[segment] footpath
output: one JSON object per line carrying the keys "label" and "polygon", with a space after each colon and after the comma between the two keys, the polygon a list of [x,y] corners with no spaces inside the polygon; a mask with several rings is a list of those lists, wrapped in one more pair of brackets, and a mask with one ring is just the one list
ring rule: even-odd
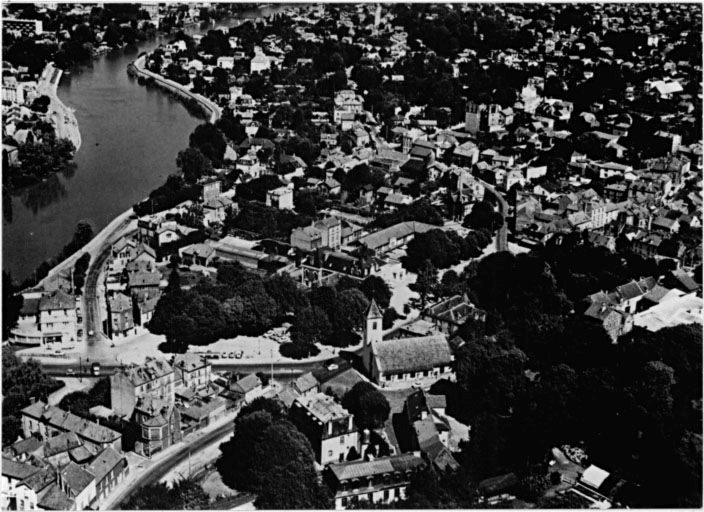
{"label": "footpath", "polygon": [[136,75],[153,80],[154,84],[175,94],[183,98],[190,99],[196,101],[204,111],[209,113],[208,122],[215,123],[221,116],[222,110],[217,104],[200,94],[194,93],[185,86],[146,69],[145,65],[146,55],[142,55],[132,63],[132,69]]}

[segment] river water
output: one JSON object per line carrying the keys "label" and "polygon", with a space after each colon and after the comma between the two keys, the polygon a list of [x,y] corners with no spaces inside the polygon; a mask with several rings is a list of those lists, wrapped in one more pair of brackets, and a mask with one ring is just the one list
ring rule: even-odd
{"label": "river water", "polygon": [[[160,90],[139,85],[126,71],[129,63],[143,51],[150,51],[167,39],[160,37],[141,44],[136,48],[102,56],[62,79],[58,89],[58,96],[67,106],[74,108],[82,139],[82,145],[75,157],[76,169],[72,176],[59,175],[42,183],[17,192],[11,199],[11,214],[4,217],[2,235],[2,268],[10,271],[15,280],[23,280],[43,261],[57,255],[70,240],[79,220],[89,220],[97,233],[113,218],[146,196],[176,170],[176,154],[187,146],[189,135],[202,120],[193,117],[183,105]],[[248,18],[271,14],[281,8],[272,6],[245,13],[218,26],[233,26],[243,17]],[[191,33],[202,32],[195,28]]]}

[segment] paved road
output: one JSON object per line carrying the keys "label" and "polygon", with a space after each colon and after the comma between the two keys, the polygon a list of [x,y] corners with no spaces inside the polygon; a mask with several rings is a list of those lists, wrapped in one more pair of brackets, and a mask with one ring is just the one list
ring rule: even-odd
{"label": "paved road", "polygon": [[104,235],[104,241],[94,250],[89,268],[86,275],[83,298],[84,330],[87,342],[88,353],[90,357],[92,347],[97,343],[109,339],[102,331],[101,313],[100,308],[99,280],[104,267],[110,256],[112,244],[123,237],[128,236],[137,231],[132,225],[131,216],[120,223]]}
{"label": "paved road", "polygon": [[485,187],[485,190],[493,195],[497,200],[499,208],[499,212],[503,217],[504,221],[502,226],[498,231],[496,237],[496,248],[497,252],[508,251],[508,241],[507,237],[508,233],[507,221],[508,209],[508,205],[502,194],[497,191],[493,186],[475,176],[474,178]]}
{"label": "paved road", "polygon": [[[90,366],[93,361],[83,357],[80,363],[60,364],[42,363],[43,370],[50,375],[66,377],[77,376],[81,373],[88,376],[90,371]],[[288,377],[294,377],[319,367],[325,361],[314,361],[309,363],[296,364],[294,363],[275,363],[273,370],[274,377],[278,380]],[[225,371],[243,373],[254,373],[261,372],[268,375],[271,371],[271,365],[264,363],[259,364],[245,363],[238,364],[233,362],[232,364],[213,364],[213,370],[219,372]],[[101,375],[109,375],[121,367],[119,365],[105,364],[101,362]],[[67,373],[69,369],[72,373]]]}
{"label": "paved road", "polygon": [[128,499],[141,487],[150,485],[157,482],[172,469],[188,458],[189,453],[194,454],[220,438],[224,439],[233,432],[233,426],[232,422],[228,422],[223,425],[195,440],[187,440],[179,450],[169,457],[148,468],[129,486],[113,498],[101,508],[105,510],[114,510],[119,508],[122,503]]}

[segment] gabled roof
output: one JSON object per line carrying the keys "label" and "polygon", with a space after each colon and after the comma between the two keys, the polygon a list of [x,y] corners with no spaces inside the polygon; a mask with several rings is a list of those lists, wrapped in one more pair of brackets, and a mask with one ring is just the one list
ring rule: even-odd
{"label": "gabled roof", "polygon": [[232,391],[239,392],[243,394],[253,390],[262,385],[262,382],[256,374],[250,374],[235,382],[232,387]]}
{"label": "gabled roof", "polygon": [[424,461],[419,457],[412,454],[402,454],[393,456],[379,458],[372,461],[359,461],[336,463],[329,466],[330,471],[334,474],[338,481],[343,481],[355,479],[366,479],[375,476],[387,474],[406,474],[424,465]]}
{"label": "gabled roof", "polygon": [[29,464],[15,461],[7,457],[3,456],[2,459],[1,469],[2,475],[10,479],[19,480],[25,479],[38,472],[41,468],[33,466]]}
{"label": "gabled roof", "polygon": [[297,392],[301,393],[305,393],[310,390],[316,388],[319,384],[312,372],[307,372],[299,377],[293,381],[291,385]]}
{"label": "gabled roof", "polygon": [[449,366],[453,359],[450,347],[445,334],[438,334],[429,336],[385,340],[374,345],[373,350],[379,370],[384,373],[403,373],[429,370],[439,366]]}
{"label": "gabled roof", "polygon": [[78,465],[72,461],[60,471],[60,478],[70,490],[74,496],[78,496],[83,490],[95,480],[95,478],[93,474]]}
{"label": "gabled roof", "polygon": [[57,289],[49,294],[43,295],[40,300],[39,305],[39,311],[47,311],[69,309],[75,309],[76,305],[76,302],[74,297],[60,289]]}

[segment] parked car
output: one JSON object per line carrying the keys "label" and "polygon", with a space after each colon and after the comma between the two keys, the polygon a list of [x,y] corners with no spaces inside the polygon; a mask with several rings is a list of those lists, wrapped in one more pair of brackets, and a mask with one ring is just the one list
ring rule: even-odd
{"label": "parked car", "polygon": [[71,376],[75,374],[75,372],[73,368],[68,368],[66,371],[66,375],[69,376]]}
{"label": "parked car", "polygon": [[235,355],[236,360],[237,359],[241,359],[243,356],[243,351],[239,350]]}

